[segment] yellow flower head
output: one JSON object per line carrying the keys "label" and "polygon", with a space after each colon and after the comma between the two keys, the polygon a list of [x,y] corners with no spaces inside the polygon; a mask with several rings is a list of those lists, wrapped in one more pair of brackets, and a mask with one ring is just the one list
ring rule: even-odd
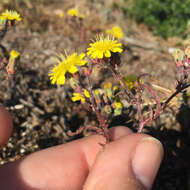
{"label": "yellow flower head", "polygon": [[100,93],[98,89],[95,89],[94,92],[97,97]]}
{"label": "yellow flower head", "polygon": [[[123,78],[130,90],[131,88],[131,90],[134,89],[135,86],[134,86],[136,79],[137,81],[137,76],[135,75],[128,75]],[[143,80],[140,79],[139,82],[143,84],[144,84]]]}
{"label": "yellow flower head", "polygon": [[124,80],[129,88],[129,89],[133,89],[134,87],[135,79],[136,81],[137,77],[136,75],[128,75],[124,77]]}
{"label": "yellow flower head", "polygon": [[123,107],[122,103],[118,101],[115,101],[114,104],[115,108],[120,109]]}
{"label": "yellow flower head", "polygon": [[59,84],[63,85],[65,82],[65,77],[66,73],[70,73],[73,74],[79,71],[77,66],[81,66],[85,65],[87,61],[85,60],[84,59],[85,55],[86,54],[82,53],[79,55],[78,56],[76,52],[71,55],[67,55],[66,57],[62,54],[60,54],[60,59],[56,59],[58,63],[52,70],[50,74],[49,73],[50,79],[52,84]]}
{"label": "yellow flower head", "polygon": [[85,89],[83,90],[85,97],[90,98],[90,93]]}
{"label": "yellow flower head", "polygon": [[83,94],[77,93],[73,93],[72,101],[74,102],[77,101],[81,101],[83,104],[85,101],[85,97],[88,98],[90,98],[90,96],[89,92],[85,89],[83,89]]}
{"label": "yellow flower head", "polygon": [[114,108],[115,106],[114,112],[114,116],[116,116],[121,115],[122,111],[123,105],[120,101],[114,101]]}
{"label": "yellow flower head", "polygon": [[122,49],[122,44],[115,40],[109,36],[105,37],[103,35],[99,35],[93,43],[90,43],[90,47],[88,48],[87,49],[87,55],[91,57],[93,59],[97,59],[95,58],[101,59],[105,57],[107,58],[111,57],[111,52],[117,53],[116,52],[122,53],[120,52],[124,51]]}
{"label": "yellow flower head", "polygon": [[21,21],[21,19],[20,14],[19,14],[15,11],[9,10],[5,10],[7,11],[3,12],[1,16],[8,20],[14,20]]}
{"label": "yellow flower head", "polygon": [[115,38],[120,39],[123,37],[123,33],[122,28],[118,26],[116,26],[112,27],[110,30],[106,30],[106,34],[113,35]]}
{"label": "yellow flower head", "polygon": [[118,86],[114,86],[113,89],[114,92],[119,90],[119,87]]}
{"label": "yellow flower head", "polygon": [[82,94],[78,93],[73,93],[72,101],[74,102],[77,101],[81,101],[83,104],[85,102],[85,98]]}
{"label": "yellow flower head", "polygon": [[67,14],[71,16],[76,17],[83,19],[86,17],[82,14],[80,14],[78,10],[73,8],[72,8],[68,10],[67,13]]}
{"label": "yellow flower head", "polygon": [[68,10],[67,13],[68,15],[72,16],[76,16],[76,18],[79,14],[78,10],[73,8],[72,8]]}
{"label": "yellow flower head", "polygon": [[17,51],[13,50],[11,50],[10,54],[11,58],[15,59],[19,57],[20,55],[21,54]]}

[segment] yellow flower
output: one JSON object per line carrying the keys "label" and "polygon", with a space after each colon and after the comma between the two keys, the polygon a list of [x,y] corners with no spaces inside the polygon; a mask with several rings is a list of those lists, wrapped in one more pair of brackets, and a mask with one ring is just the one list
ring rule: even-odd
{"label": "yellow flower", "polygon": [[20,53],[18,51],[12,50],[11,50],[10,54],[11,58],[15,59],[20,56]]}
{"label": "yellow flower", "polygon": [[119,90],[119,87],[118,86],[114,86],[113,89],[114,92]]}
{"label": "yellow flower", "polygon": [[123,106],[121,102],[116,101],[115,100],[114,105],[116,109],[121,109]]}
{"label": "yellow flower", "polygon": [[85,55],[86,54],[82,53],[79,55],[78,56],[76,52],[71,55],[66,56],[66,57],[62,54],[60,54],[60,59],[56,59],[58,63],[52,70],[50,74],[49,73],[50,79],[52,84],[58,84],[63,85],[65,82],[65,77],[66,73],[70,73],[73,74],[79,71],[77,66],[81,66],[85,65],[87,61],[85,60],[84,59]]}
{"label": "yellow flower", "polygon": [[120,39],[123,37],[123,33],[122,28],[118,26],[115,26],[110,29],[112,30],[106,30],[106,34],[113,35],[115,38]]}
{"label": "yellow flower", "polygon": [[73,8],[72,8],[68,10],[67,13],[68,15],[72,16],[76,16],[76,18],[79,14],[78,10]]}
{"label": "yellow flower", "polygon": [[91,57],[93,59],[97,59],[95,58],[101,59],[105,57],[111,57],[111,52],[117,53],[116,52],[122,53],[120,52],[124,51],[122,49],[122,44],[115,40],[109,36],[105,37],[103,35],[99,35],[93,43],[90,43],[90,47],[88,48],[87,49],[87,55]]}
{"label": "yellow flower", "polygon": [[83,19],[86,17],[82,14],[80,14],[78,10],[73,8],[72,8],[68,10],[67,13],[67,14],[71,16],[76,17]]}
{"label": "yellow flower", "polygon": [[72,101],[74,102],[77,101],[81,101],[83,104],[85,102],[85,98],[82,94],[78,93],[73,93]]}
{"label": "yellow flower", "polygon": [[97,97],[100,93],[98,89],[95,89],[94,92]]}
{"label": "yellow flower", "polygon": [[134,87],[134,83],[137,78],[137,76],[133,75],[128,75],[124,77],[124,80],[129,88],[129,89],[133,89]]}
{"label": "yellow flower", "polygon": [[83,104],[85,101],[85,97],[88,98],[90,98],[90,96],[89,92],[85,89],[83,89],[83,94],[77,93],[73,93],[72,101],[74,102],[77,101],[81,101]]}
{"label": "yellow flower", "polygon": [[9,10],[5,10],[7,11],[3,12],[1,16],[3,16],[5,19],[10,20],[14,20],[21,21],[21,19],[20,14],[19,14],[15,11]]}
{"label": "yellow flower", "polygon": [[85,96],[88,98],[90,98],[90,94],[85,88],[83,91]]}
{"label": "yellow flower", "polygon": [[[128,75],[123,78],[130,90],[131,88],[131,90],[134,89],[134,85],[136,80],[137,80],[137,76],[135,75]],[[144,83],[140,78],[139,82],[143,84]]]}
{"label": "yellow flower", "polygon": [[120,101],[114,101],[114,108],[115,106],[114,112],[114,116],[116,116],[121,115],[122,111],[123,105]]}

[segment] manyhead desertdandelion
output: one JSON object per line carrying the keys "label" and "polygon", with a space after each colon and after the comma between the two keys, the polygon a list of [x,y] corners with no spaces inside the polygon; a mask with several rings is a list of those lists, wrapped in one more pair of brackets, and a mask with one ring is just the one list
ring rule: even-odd
{"label": "manyhead desertdandelion", "polygon": [[73,17],[77,17],[82,19],[86,18],[85,17],[83,14],[79,13],[78,9],[72,8],[68,10],[67,13],[69,15]]}
{"label": "manyhead desertdandelion", "polygon": [[20,55],[20,53],[19,52],[15,50],[11,50],[9,60],[7,65],[6,68],[7,73],[10,75],[10,74],[14,74],[15,72],[15,64],[17,60],[17,59]]}
{"label": "manyhead desertdandelion", "polygon": [[61,85],[65,84],[65,76],[67,73],[74,74],[78,72],[78,66],[82,66],[86,64],[88,62],[83,58],[85,58],[85,54],[83,53],[79,54],[78,56],[76,52],[71,55],[67,55],[65,56],[62,54],[61,53],[59,59],[56,59],[58,65],[57,65],[52,69],[50,74],[49,74],[52,85],[53,84],[57,83],[55,84]]}
{"label": "manyhead desertdandelion", "polygon": [[103,35],[99,35],[95,38],[97,39],[91,43],[89,48],[87,48],[87,55],[91,57],[93,59],[100,59],[107,58],[111,57],[111,53],[121,53],[123,51],[122,46],[122,44],[120,43],[112,37],[110,36],[104,37]]}
{"label": "manyhead desertdandelion", "polygon": [[90,93],[85,89],[83,89],[83,94],[74,92],[73,95],[72,100],[73,102],[78,101],[82,101],[80,102],[85,103],[85,99],[88,98],[90,98]]}
{"label": "manyhead desertdandelion", "polygon": [[20,56],[20,53],[19,52],[15,50],[11,50],[10,54],[11,58],[15,59]]}
{"label": "manyhead desertdandelion", "polygon": [[1,14],[1,17],[5,19],[5,20],[9,20],[13,21],[14,20],[21,21],[21,19],[20,14],[15,11],[9,10],[7,10]]}

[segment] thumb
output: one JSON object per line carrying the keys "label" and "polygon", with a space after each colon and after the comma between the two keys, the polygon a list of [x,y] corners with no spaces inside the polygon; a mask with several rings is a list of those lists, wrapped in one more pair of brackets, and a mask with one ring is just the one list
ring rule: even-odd
{"label": "thumb", "polygon": [[4,145],[8,140],[11,134],[12,130],[12,121],[10,116],[7,110],[6,111],[4,107],[0,105],[0,147]]}
{"label": "thumb", "polygon": [[131,190],[150,189],[153,183],[162,159],[163,155],[163,148],[160,142],[154,138],[144,134],[132,134],[121,138],[117,140],[106,145],[105,146],[103,151],[99,153],[93,166],[88,176],[85,184],[83,189],[94,190],[102,189],[117,190]]}

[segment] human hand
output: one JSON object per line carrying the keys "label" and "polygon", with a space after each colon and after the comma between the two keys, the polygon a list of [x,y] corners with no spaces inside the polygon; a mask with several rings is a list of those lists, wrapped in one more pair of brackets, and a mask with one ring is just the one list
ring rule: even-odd
{"label": "human hand", "polygon": [[[15,162],[4,165],[0,168],[0,189],[5,190],[78,190],[82,189],[87,190],[130,190],[151,189],[152,184],[159,168],[163,155],[163,149],[161,143],[157,140],[145,134],[134,134],[132,131],[125,127],[116,127],[110,129],[110,135],[112,142],[103,146],[100,144],[105,144],[105,137],[98,135],[94,135],[87,137],[65,144],[45,149],[31,154]],[[0,142],[2,146],[7,140],[12,130],[12,125],[10,117],[7,112],[0,105]]]}

